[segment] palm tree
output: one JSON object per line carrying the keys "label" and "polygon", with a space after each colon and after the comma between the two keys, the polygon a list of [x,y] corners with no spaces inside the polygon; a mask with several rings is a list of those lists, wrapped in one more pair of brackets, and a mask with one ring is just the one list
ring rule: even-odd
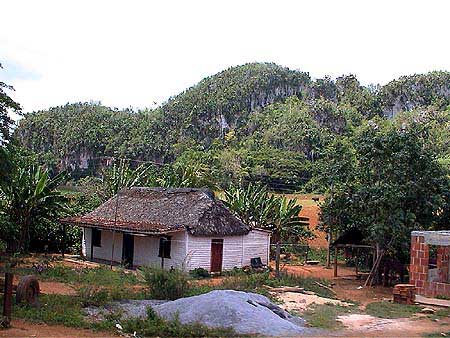
{"label": "palm tree", "polygon": [[57,188],[64,176],[61,174],[51,178],[48,172],[43,166],[29,165],[22,166],[16,166],[10,176],[8,183],[0,185],[0,210],[6,222],[6,229],[3,229],[3,235],[10,251],[16,249],[23,251],[27,251],[30,237],[30,231],[34,224],[42,219],[53,220],[66,208],[66,199]]}

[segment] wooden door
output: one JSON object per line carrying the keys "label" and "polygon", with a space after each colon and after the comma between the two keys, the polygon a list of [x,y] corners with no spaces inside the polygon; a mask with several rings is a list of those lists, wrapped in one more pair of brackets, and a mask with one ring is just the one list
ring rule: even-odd
{"label": "wooden door", "polygon": [[123,239],[122,262],[125,267],[129,268],[133,267],[134,251],[134,236],[129,234],[123,234]]}
{"label": "wooden door", "polygon": [[223,239],[212,239],[211,244],[211,266],[210,268],[211,272],[221,272],[222,270],[223,250]]}

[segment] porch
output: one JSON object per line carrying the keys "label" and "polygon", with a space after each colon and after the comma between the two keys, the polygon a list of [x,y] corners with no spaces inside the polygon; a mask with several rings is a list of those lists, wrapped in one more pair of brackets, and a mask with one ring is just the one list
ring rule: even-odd
{"label": "porch", "polygon": [[93,227],[83,227],[82,252],[83,256],[90,261],[115,265],[121,265],[132,268],[140,266],[154,266],[166,268],[175,267],[181,267],[185,258],[184,249],[185,236],[183,232],[178,232],[168,235],[164,234],[158,235],[152,235],[119,231],[106,230]]}

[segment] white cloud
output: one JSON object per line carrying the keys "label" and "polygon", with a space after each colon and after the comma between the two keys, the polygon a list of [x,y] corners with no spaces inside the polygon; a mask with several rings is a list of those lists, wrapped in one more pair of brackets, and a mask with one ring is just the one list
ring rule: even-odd
{"label": "white cloud", "polygon": [[[307,70],[314,77],[329,75],[335,77],[345,73],[355,73],[363,83],[384,83],[401,75],[438,70],[450,70],[450,47],[448,40],[447,16],[450,11],[450,3],[446,1],[221,1],[25,1],[17,0],[2,3],[2,29],[0,33],[0,59],[20,66],[26,71],[40,76],[28,78],[10,73],[8,77],[16,89],[14,97],[28,111],[76,101],[99,100],[108,105],[123,107],[131,106],[140,107],[150,106],[155,101],[160,102],[194,84],[202,78],[234,65],[256,61],[270,61],[295,69]],[[9,70],[4,69],[0,76]]]}

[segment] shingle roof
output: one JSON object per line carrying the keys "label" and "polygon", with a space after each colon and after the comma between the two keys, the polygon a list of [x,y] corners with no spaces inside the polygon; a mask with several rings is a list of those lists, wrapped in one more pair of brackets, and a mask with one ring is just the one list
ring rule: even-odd
{"label": "shingle roof", "polygon": [[95,227],[140,233],[157,234],[179,231],[186,229],[193,235],[202,236],[226,236],[247,234],[251,229],[230,212],[221,201],[215,199],[213,192],[207,189],[179,188],[151,188],[133,187],[122,191],[91,212],[81,217],[71,217],[62,219],[60,222],[90,227]]}

